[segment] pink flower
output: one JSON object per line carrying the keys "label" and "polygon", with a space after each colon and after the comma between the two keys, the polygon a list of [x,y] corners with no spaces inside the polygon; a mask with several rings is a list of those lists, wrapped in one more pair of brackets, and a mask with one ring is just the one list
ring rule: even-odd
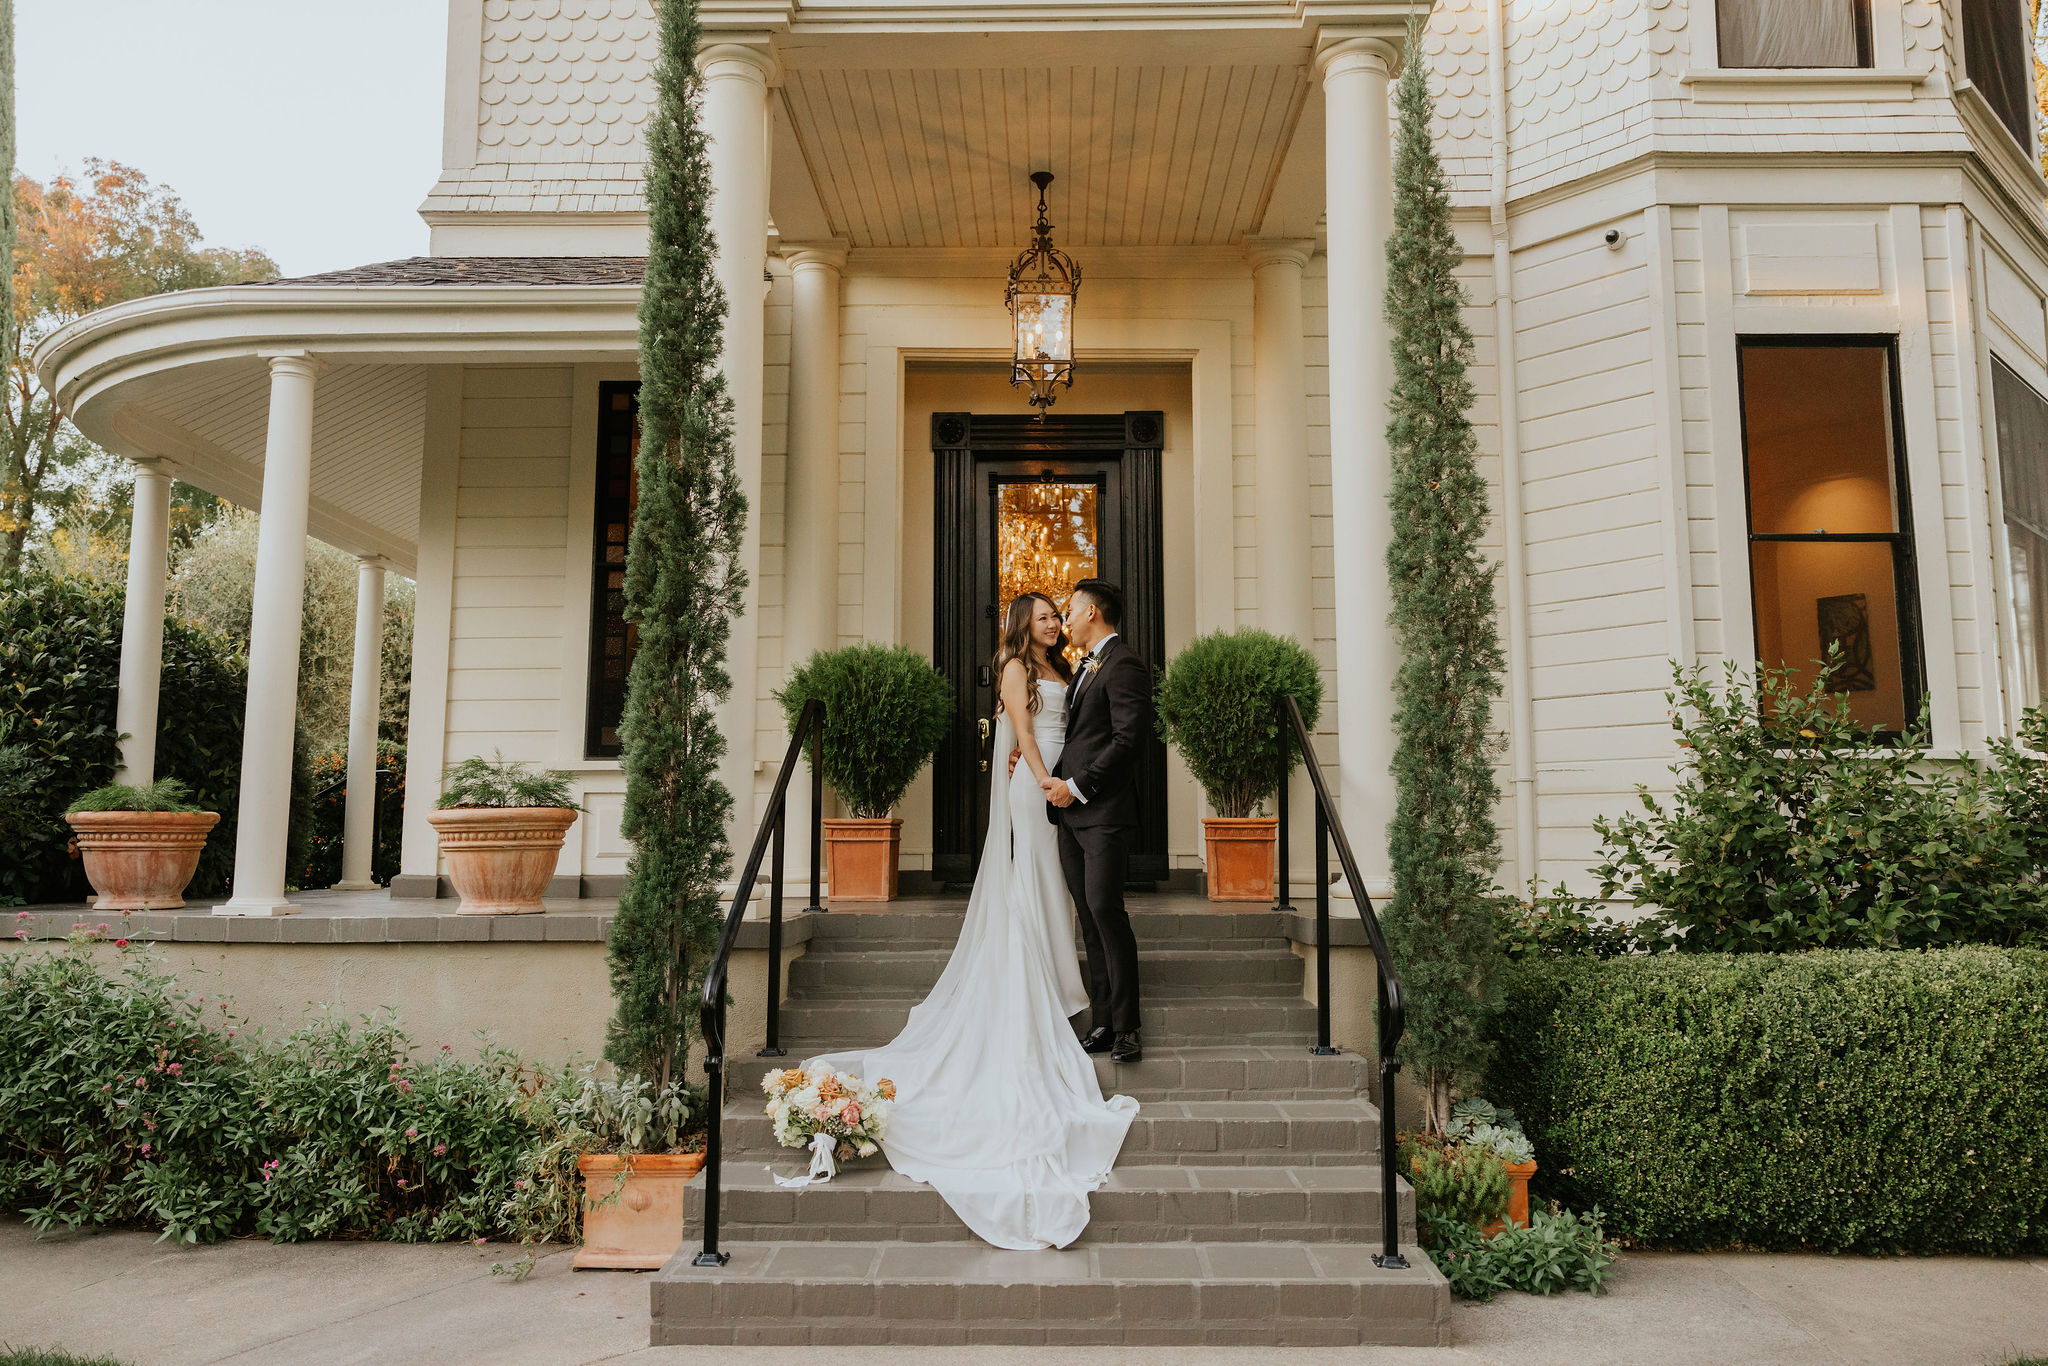
{"label": "pink flower", "polygon": [[13,937],[25,941],[28,937],[28,932],[25,930],[16,930]]}
{"label": "pink flower", "polygon": [[94,932],[102,934],[107,932],[109,928],[108,923],[102,922],[96,928]]}
{"label": "pink flower", "polygon": [[527,1181],[523,1180],[517,1180],[513,1183],[515,1189],[525,1189],[527,1186]]}
{"label": "pink flower", "polygon": [[134,1085],[140,1089],[146,1089],[146,1077],[138,1076],[135,1080]]}
{"label": "pink flower", "polygon": [[396,1185],[401,1189],[407,1188],[408,1183],[405,1179],[401,1178],[396,1181]]}
{"label": "pink flower", "polygon": [[25,920],[29,918],[31,914],[28,910],[17,911],[16,920]]}
{"label": "pink flower", "polygon": [[399,1089],[404,1093],[410,1094],[413,1089],[411,1083],[402,1080],[398,1082]]}
{"label": "pink flower", "polygon": [[452,1046],[448,1044],[444,1043],[440,1045],[440,1051],[443,1053],[448,1053],[452,1052]]}
{"label": "pink flower", "polygon": [[447,1148],[447,1144],[436,1144],[432,1150],[433,1155],[438,1156],[445,1155]]}
{"label": "pink flower", "polygon": [[151,1151],[151,1144],[144,1142],[140,1148],[140,1153],[146,1157]]}
{"label": "pink flower", "polygon": [[174,1062],[167,1065],[166,1071],[175,1076],[182,1074],[182,1063]]}
{"label": "pink flower", "polygon": [[842,1104],[840,1115],[843,1121],[850,1126],[858,1125],[861,1121],[862,1112],[858,1104],[849,1098]]}
{"label": "pink flower", "polygon": [[115,940],[115,946],[124,948],[129,946],[130,942],[126,937]]}
{"label": "pink flower", "polygon": [[475,1245],[479,1247],[486,1246],[487,1240],[481,1236],[473,1240]]}
{"label": "pink flower", "polygon": [[110,1091],[112,1088],[112,1083],[103,1084],[103,1091]]}
{"label": "pink flower", "polygon": [[408,1127],[405,1131],[405,1136],[409,1138],[415,1138],[419,1135],[416,1127]]}

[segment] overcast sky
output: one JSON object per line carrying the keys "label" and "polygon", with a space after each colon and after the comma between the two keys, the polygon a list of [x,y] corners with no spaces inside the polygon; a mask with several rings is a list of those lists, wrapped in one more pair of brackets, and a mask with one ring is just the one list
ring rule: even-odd
{"label": "overcast sky", "polygon": [[427,230],[415,212],[439,173],[446,7],[440,0],[17,0],[18,170],[40,180],[96,156],[126,162],[179,193],[211,246],[262,248],[291,276],[426,252]]}

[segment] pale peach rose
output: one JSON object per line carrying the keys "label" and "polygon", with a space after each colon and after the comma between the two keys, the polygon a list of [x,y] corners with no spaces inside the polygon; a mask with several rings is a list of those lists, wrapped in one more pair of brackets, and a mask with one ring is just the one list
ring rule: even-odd
{"label": "pale peach rose", "polygon": [[805,1075],[801,1068],[784,1069],[781,1074],[781,1084],[786,1090],[801,1086],[805,1079]]}
{"label": "pale peach rose", "polygon": [[861,1121],[861,1109],[857,1103],[849,1099],[844,1102],[840,1110],[840,1118],[849,1126],[857,1126]]}

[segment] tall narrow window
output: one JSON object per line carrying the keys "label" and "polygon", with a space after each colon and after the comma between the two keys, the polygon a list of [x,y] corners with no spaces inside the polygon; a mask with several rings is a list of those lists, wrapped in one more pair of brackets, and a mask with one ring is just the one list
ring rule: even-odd
{"label": "tall narrow window", "polygon": [[2014,672],[2022,700],[2026,706],[2038,706],[2048,699],[2048,402],[2000,361],[1992,361],[1997,444],[2009,558],[2012,614],[2018,643]]}
{"label": "tall narrow window", "polygon": [[638,382],[614,382],[600,385],[592,582],[591,635],[586,727],[586,753],[594,757],[615,757],[620,753],[619,726],[623,714],[628,670],[637,641],[637,630],[625,620],[624,584],[626,551],[638,492],[635,459],[639,437],[637,414]]}
{"label": "tall narrow window", "polygon": [[1897,412],[1894,352],[1890,340],[1743,340],[1740,370],[1748,502],[1751,584],[1758,660],[1767,667],[1789,666],[1800,686],[1810,686],[1832,657],[1829,686],[1848,697],[1852,715],[1861,723],[1898,731],[1919,717],[1922,675],[1906,479]]}
{"label": "tall narrow window", "polygon": [[2027,7],[2023,0],[1962,0],[1961,11],[1964,47],[1964,63],[1968,77],[2023,149],[2031,149],[2030,124],[2033,112],[2032,62],[2028,34]]}
{"label": "tall narrow window", "polygon": [[1724,68],[1866,68],[1872,66],[1869,0],[1717,0],[1719,63]]}

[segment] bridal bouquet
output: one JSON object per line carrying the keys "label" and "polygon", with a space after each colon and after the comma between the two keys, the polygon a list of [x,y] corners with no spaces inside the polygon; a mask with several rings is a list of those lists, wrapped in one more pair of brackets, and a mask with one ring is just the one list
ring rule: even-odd
{"label": "bridal bouquet", "polygon": [[840,1160],[875,1154],[884,1135],[896,1091],[893,1083],[886,1078],[870,1083],[819,1063],[807,1068],[793,1068],[769,1071],[762,1082],[768,1098],[765,1111],[772,1118],[777,1141],[789,1148],[825,1148],[820,1139],[831,1139],[830,1152]]}

